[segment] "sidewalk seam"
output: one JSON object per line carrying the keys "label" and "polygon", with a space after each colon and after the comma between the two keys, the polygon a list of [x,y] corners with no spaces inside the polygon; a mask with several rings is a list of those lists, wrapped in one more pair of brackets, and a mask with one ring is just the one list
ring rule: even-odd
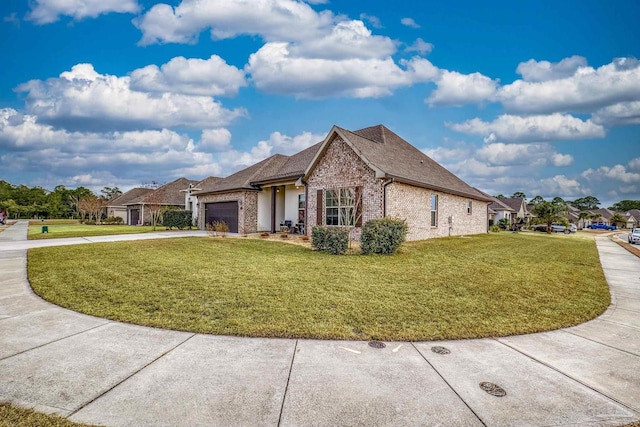
{"label": "sidewalk seam", "polygon": [[[101,327],[113,323],[112,321],[108,321],[101,324],[66,336],[57,339],[28,349],[24,350],[12,355],[0,358],[0,361],[2,361],[19,355],[28,352],[45,346],[51,344],[70,338]],[[18,315],[14,317],[19,317]]]}
{"label": "sidewalk seam", "polygon": [[640,357],[640,353],[637,354],[626,350],[615,347],[609,344],[604,343],[591,338],[586,337],[568,330],[562,330],[562,332],[565,332],[570,334],[587,340],[610,348],[613,349],[626,353],[633,356]]}
{"label": "sidewalk seam", "polygon": [[185,343],[198,334],[193,333],[192,335],[187,338],[165,352],[161,354],[148,363],[136,370],[115,384],[80,406],[72,411],[71,413],[66,416],[67,419],[74,415],[78,412],[84,408],[97,400],[117,387],[137,374],[169,353]]}
{"label": "sidewalk seam", "polygon": [[411,345],[418,353],[436,373],[445,383],[462,402],[473,414],[479,421],[482,425],[486,427],[487,425],[482,419],[471,407],[464,399],[452,386],[444,377],[429,361],[415,345],[414,342],[410,342]]}
{"label": "sidewalk seam", "polygon": [[277,426],[280,427],[282,421],[282,417],[287,394],[290,380],[295,357],[297,351],[298,339],[295,340],[293,353],[289,369],[289,371],[282,400]]}
{"label": "sidewalk seam", "polygon": [[640,408],[636,409],[624,403],[602,391],[601,391],[590,385],[564,372],[550,364],[545,362],[506,343],[499,340],[498,338],[494,340],[509,348],[529,358],[534,361],[555,371],[567,378],[582,385],[583,386],[604,397],[619,404],[620,405],[636,414],[640,414]]}

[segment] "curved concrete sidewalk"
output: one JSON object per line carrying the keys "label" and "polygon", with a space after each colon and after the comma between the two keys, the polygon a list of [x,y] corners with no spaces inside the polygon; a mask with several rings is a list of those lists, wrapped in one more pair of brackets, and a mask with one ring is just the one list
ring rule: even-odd
{"label": "curved concrete sidewalk", "polygon": [[[410,343],[387,343],[384,349],[371,348],[366,342],[243,338],[195,334],[140,327],[83,315],[49,304],[33,294],[26,278],[26,249],[15,249],[9,240],[13,235],[26,237],[26,224],[16,224],[0,234],[0,293],[0,400],[59,414],[80,422],[117,426],[187,426],[436,425],[455,426],[548,425],[616,426],[640,419],[640,260],[609,240],[598,237],[597,246],[613,298],[613,305],[599,318],[576,327],[539,334],[492,339]],[[481,382],[497,383],[507,394],[498,398],[480,389]],[[435,346],[447,348],[448,355],[433,352]]]}

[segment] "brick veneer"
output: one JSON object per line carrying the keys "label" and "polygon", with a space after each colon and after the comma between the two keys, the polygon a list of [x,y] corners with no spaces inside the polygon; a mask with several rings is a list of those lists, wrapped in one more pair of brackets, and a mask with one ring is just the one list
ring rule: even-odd
{"label": "brick veneer", "polygon": [[[362,224],[369,220],[383,217],[383,180],[375,178],[375,172],[364,163],[356,154],[337,134],[329,143],[325,153],[312,172],[307,181],[308,188],[307,205],[308,212],[307,217],[307,233],[311,234],[311,228],[317,224],[317,190],[344,188],[350,188],[362,185]],[[360,228],[353,229],[353,238],[357,240],[360,235]],[[323,199],[323,210],[325,205]]]}
{"label": "brick veneer", "polygon": [[[406,240],[418,240],[451,235],[465,235],[486,233],[488,224],[487,207],[487,202],[480,201],[395,182],[387,186],[387,217],[406,219],[409,231]],[[437,227],[431,227],[431,194],[438,194],[438,206]],[[467,201],[472,201],[472,215],[467,214]],[[453,216],[452,225],[448,223],[449,216]]]}
{"label": "brick veneer", "polygon": [[208,203],[230,201],[242,201],[240,208],[239,206],[238,221],[238,232],[241,234],[257,233],[257,192],[253,191],[239,191],[219,194],[209,194],[198,196],[198,225],[200,229],[205,229],[206,225],[204,216],[205,204]]}

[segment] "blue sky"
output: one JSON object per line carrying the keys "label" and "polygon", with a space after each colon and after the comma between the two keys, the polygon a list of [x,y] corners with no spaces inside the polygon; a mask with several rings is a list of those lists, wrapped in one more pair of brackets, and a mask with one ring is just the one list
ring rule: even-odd
{"label": "blue sky", "polygon": [[167,182],[182,176],[197,180],[211,175],[224,176],[275,153],[291,154],[321,140],[334,124],[352,130],[382,123],[475,187],[496,195],[522,191],[529,196],[576,198],[595,194],[605,207],[621,199],[640,199],[640,26],[640,1],[432,2],[398,1],[192,0],[151,1],[137,0],[3,0],[0,13],[0,179],[52,189],[55,185],[132,188],[148,181]]}

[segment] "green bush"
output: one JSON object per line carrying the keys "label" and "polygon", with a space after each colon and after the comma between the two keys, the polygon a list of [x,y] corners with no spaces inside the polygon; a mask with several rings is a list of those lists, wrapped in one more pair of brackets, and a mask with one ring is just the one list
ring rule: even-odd
{"label": "green bush", "polygon": [[114,217],[109,217],[105,218],[102,222],[103,224],[112,225],[119,225],[124,223],[124,221],[122,217],[112,216]]}
{"label": "green bush", "polygon": [[349,239],[349,235],[347,231],[341,228],[335,227],[330,227],[316,226],[312,228],[312,247],[320,251],[327,252],[331,254],[343,254],[347,251]]}
{"label": "green bush", "polygon": [[368,221],[363,225],[361,240],[361,250],[363,254],[370,254],[374,253],[381,254],[391,254],[395,253],[405,240],[408,229],[406,222],[404,220],[389,218],[383,218]]}
{"label": "green bush", "polygon": [[501,228],[497,225],[491,225],[490,230],[492,232],[500,232],[501,230]]}
{"label": "green bush", "polygon": [[168,210],[163,215],[163,226],[164,226],[170,229],[172,228],[176,228],[181,230],[192,226],[192,212],[183,210]]}
{"label": "green bush", "polygon": [[313,248],[319,251],[324,251],[326,248],[326,240],[327,228],[323,226],[315,226],[312,228],[311,239],[311,244]]}

